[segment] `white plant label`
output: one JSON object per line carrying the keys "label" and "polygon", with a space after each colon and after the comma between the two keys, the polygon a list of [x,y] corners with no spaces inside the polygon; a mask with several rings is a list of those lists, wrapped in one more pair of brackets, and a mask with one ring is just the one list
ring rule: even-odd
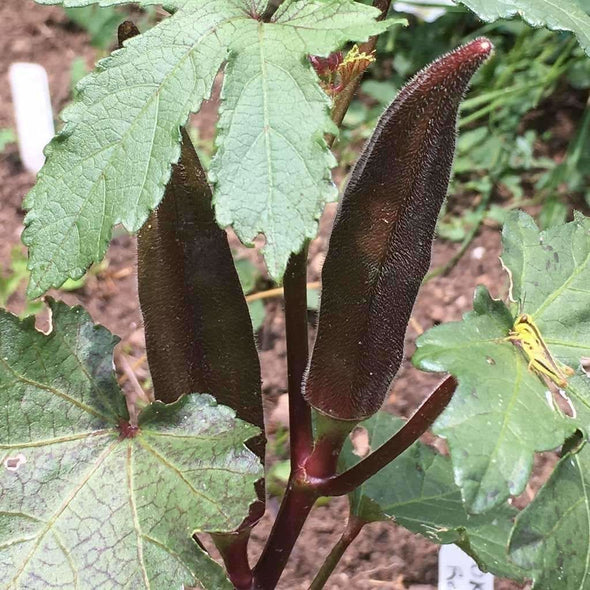
{"label": "white plant label", "polygon": [[481,572],[474,560],[465,553],[458,546],[451,544],[442,546],[439,553],[438,590],[493,590],[494,586],[494,578],[491,574]]}
{"label": "white plant label", "polygon": [[9,76],[16,121],[20,158],[25,169],[35,175],[46,161],[42,150],[55,134],[53,115],[51,104],[47,73],[43,67],[37,64],[29,63],[15,63],[10,66]]}
{"label": "white plant label", "polygon": [[[440,0],[436,1],[428,0],[414,0],[413,4],[407,4],[403,2],[395,2],[393,7],[395,11],[404,12],[415,15],[427,22],[433,22],[446,13],[445,6],[454,6],[453,0]],[[424,4],[428,6],[421,7],[420,4]],[[437,7],[438,4],[440,8]]]}

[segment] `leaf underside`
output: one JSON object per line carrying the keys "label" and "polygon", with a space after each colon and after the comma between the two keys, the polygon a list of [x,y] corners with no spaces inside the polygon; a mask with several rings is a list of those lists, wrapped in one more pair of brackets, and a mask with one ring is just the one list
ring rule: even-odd
{"label": "leaf underside", "polygon": [[230,531],[239,525],[255,498],[254,483],[263,475],[259,459],[243,445],[259,430],[235,418],[235,414],[206,395],[187,395],[173,405],[152,404],[141,412],[136,437],[123,436],[130,432],[126,407],[112,370],[112,349],[117,340],[102,327],[95,326],[83,310],[52,302],[53,331],[47,336],[36,331],[32,319],[22,322],[5,312],[0,312],[0,405],[3,425],[0,432],[0,577],[10,589],[81,588],[141,588],[162,589],[199,584],[208,589],[231,588],[221,568],[192,541],[192,534],[198,530]]}
{"label": "leaf underside", "polygon": [[[124,47],[99,63],[98,68],[78,85],[75,102],[63,111],[64,129],[47,147],[47,161],[23,206],[28,210],[23,241],[29,247],[31,276],[28,295],[35,298],[51,287],[59,287],[68,277],[80,278],[90,264],[103,259],[114,225],[120,223],[130,232],[136,232],[161,200],[172,166],[180,158],[180,128],[210,95],[214,79],[222,64],[227,61],[216,154],[211,169],[218,222],[223,226],[232,224],[243,241],[250,242],[261,232],[266,236],[265,256],[272,277],[280,279],[291,251],[298,252],[306,238],[316,235],[317,220],[325,202],[337,196],[329,174],[334,162],[322,135],[331,129],[329,102],[317,83],[317,76],[305,59],[308,54],[327,54],[348,40],[363,40],[386,29],[391,24],[374,22],[379,10],[348,0],[288,0],[267,24],[250,15],[252,4],[246,0],[189,0],[177,3],[178,11],[145,33],[128,40]],[[87,5],[84,1],[67,6]]]}

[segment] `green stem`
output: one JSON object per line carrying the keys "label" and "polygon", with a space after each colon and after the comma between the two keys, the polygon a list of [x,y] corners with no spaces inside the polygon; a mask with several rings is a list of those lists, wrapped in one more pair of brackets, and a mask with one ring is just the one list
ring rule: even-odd
{"label": "green stem", "polygon": [[324,562],[311,584],[308,590],[321,590],[324,586],[345,552],[351,544],[357,537],[366,523],[354,515],[350,513],[346,528],[340,538]]}

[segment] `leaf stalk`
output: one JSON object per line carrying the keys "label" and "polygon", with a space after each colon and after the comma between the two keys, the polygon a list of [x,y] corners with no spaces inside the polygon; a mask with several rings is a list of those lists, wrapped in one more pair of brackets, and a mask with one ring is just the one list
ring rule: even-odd
{"label": "leaf stalk", "polygon": [[321,567],[311,584],[308,590],[320,590],[323,588],[347,549],[357,537],[367,522],[359,518],[352,514],[350,514],[346,527],[337,543],[333,548]]}
{"label": "leaf stalk", "polygon": [[251,526],[232,534],[211,534],[211,537],[220,553],[224,563],[229,578],[236,590],[250,590],[252,586],[253,575],[249,565],[247,549],[251,531]]}
{"label": "leaf stalk", "polygon": [[[263,552],[254,570],[253,590],[274,590],[286,565],[305,522],[316,500],[321,496],[340,496],[351,492],[409,448],[425,432],[448,405],[457,385],[455,378],[451,376],[446,378],[418,409],[405,425],[389,440],[355,466],[336,476],[337,462],[343,443],[357,422],[337,420],[318,414],[318,436],[313,451],[304,463],[292,472],[283,501]],[[337,545],[329,556],[333,561],[322,575],[329,575],[348,546]],[[339,543],[350,544],[355,537],[349,538],[359,523],[349,522],[350,531],[345,531],[343,538]]]}
{"label": "leaf stalk", "polygon": [[453,396],[457,383],[454,377],[448,376],[424,402],[400,430],[386,442],[350,469],[342,473],[320,481],[316,481],[314,486],[320,495],[331,496],[341,496],[351,492],[391,462],[406,450],[424,434],[446,407]]}

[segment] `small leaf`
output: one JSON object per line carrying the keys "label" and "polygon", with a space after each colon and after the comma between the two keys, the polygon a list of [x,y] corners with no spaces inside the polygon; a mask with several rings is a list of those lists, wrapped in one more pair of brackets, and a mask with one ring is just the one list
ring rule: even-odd
{"label": "small leaf", "polygon": [[493,50],[487,39],[478,39],[441,58],[418,74],[401,92],[382,117],[352,173],[341,202],[322,276],[323,285],[318,332],[305,389],[306,398],[314,408],[337,419],[354,420],[365,418],[378,410],[399,367],[403,354],[404,335],[417,292],[430,263],[431,244],[438,214],[446,194],[454,151],[458,107],[471,77]]}
{"label": "small leaf", "polygon": [[264,322],[266,311],[263,300],[256,300],[248,303],[248,307],[252,324],[252,328],[255,333],[261,328]]}
{"label": "small leaf", "polygon": [[244,294],[249,294],[254,290],[258,281],[261,277],[261,274],[257,267],[247,258],[241,258],[234,261],[235,266],[242,289]]}
{"label": "small leaf", "polygon": [[70,20],[86,30],[90,37],[90,41],[93,46],[103,50],[107,49],[114,40],[118,25],[124,20],[124,15],[115,9],[111,8],[101,8],[96,5],[78,8],[66,9],[66,15]]}
{"label": "small leaf", "polygon": [[0,432],[0,576],[7,587],[31,590],[51,588],[130,588],[159,590],[199,584],[212,590],[230,587],[221,569],[191,539],[195,530],[232,531],[247,514],[249,506],[256,498],[253,483],[262,476],[260,460],[243,445],[259,430],[235,418],[234,411],[219,405],[208,395],[188,395],[169,407],[157,402],[140,413],[138,428],[130,425],[124,399],[112,371],[112,349],[117,340],[104,328],[93,325],[85,311],[52,302],[53,330],[48,336],[36,331],[32,319],[21,322],[6,312],[0,312],[0,419],[4,425]]}
{"label": "small leaf", "polygon": [[[368,522],[391,519],[413,532],[420,533],[433,542],[441,544],[454,543],[460,546],[476,560],[482,569],[501,576],[519,579],[524,577],[524,573],[508,559],[507,551],[508,539],[517,510],[507,505],[480,516],[468,515],[462,502],[460,489],[454,484],[451,460],[439,454],[429,447],[419,442],[413,445],[398,458],[364,483],[351,494],[351,511],[360,519]],[[404,421],[384,412],[379,412],[360,425],[368,430],[371,448],[375,450],[397,432]],[[347,440],[342,455],[342,468],[349,468],[360,460],[353,452],[351,443]]]}
{"label": "small leaf", "polygon": [[579,5],[577,0],[453,0],[457,3],[462,3],[484,20],[490,22],[503,18],[510,18],[518,15],[531,25],[535,27],[544,26],[552,30],[567,31],[573,32],[586,53],[590,56],[590,18]]}
{"label": "small leaf", "polygon": [[578,453],[566,455],[559,463],[548,481],[541,489],[531,504],[524,509],[517,519],[510,541],[510,553],[513,559],[533,575],[535,589],[584,590],[590,587],[590,574],[587,566],[590,561],[590,507],[588,501],[588,495],[590,487],[590,447],[586,444]]}
{"label": "small leaf", "polygon": [[4,151],[9,144],[16,142],[17,139],[15,133],[12,129],[8,128],[0,128],[0,153]]}

